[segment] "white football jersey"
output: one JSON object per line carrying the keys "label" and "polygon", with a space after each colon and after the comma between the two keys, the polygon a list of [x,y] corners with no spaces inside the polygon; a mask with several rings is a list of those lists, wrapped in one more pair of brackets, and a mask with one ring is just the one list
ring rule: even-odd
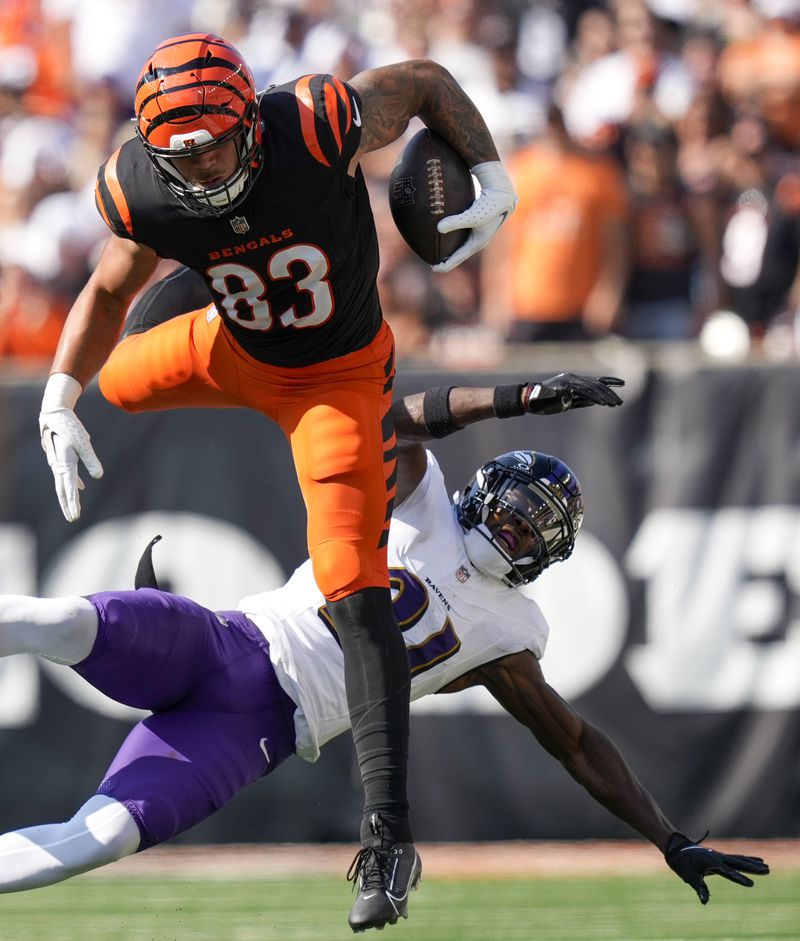
{"label": "white football jersey", "polygon": [[[394,611],[406,643],[412,674],[411,699],[435,692],[477,666],[528,648],[538,659],[543,656],[549,628],[538,605],[518,591],[474,569],[466,554],[462,532],[436,459],[429,451],[427,470],[416,490],[394,510],[388,546],[388,559]],[[248,615],[266,636],[278,678],[298,707],[295,717],[298,755],[310,761],[318,759],[320,746],[350,726],[345,690],[343,657],[330,619],[326,616],[325,601],[314,580],[310,561],[303,563],[282,588],[244,598],[236,607]]]}

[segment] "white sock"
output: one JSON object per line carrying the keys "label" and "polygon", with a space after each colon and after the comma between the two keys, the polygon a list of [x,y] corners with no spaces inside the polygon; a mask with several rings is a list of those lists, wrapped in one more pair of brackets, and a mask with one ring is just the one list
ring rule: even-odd
{"label": "white sock", "polygon": [[140,832],[133,818],[123,804],[109,797],[94,795],[69,822],[32,827],[0,835],[0,893],[16,892],[54,884],[76,875],[111,863],[135,852],[140,845]]}
{"label": "white sock", "polygon": [[96,637],[98,620],[94,607],[87,599],[80,597],[45,599],[19,595],[1,595],[0,600],[0,657],[24,653],[37,654],[58,663],[72,665],[81,661],[91,652]]}

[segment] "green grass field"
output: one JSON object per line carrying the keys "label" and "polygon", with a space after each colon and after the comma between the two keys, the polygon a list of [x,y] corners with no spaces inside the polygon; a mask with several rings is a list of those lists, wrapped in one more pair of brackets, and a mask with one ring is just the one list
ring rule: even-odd
{"label": "green grass field", "polygon": [[[703,908],[689,888],[668,874],[606,877],[464,880],[426,879],[413,897],[409,919],[379,935],[387,941],[606,941],[767,941],[800,939],[800,871],[777,873],[759,881],[754,889],[743,889],[715,877],[711,879],[712,900]],[[281,880],[215,880],[173,877],[103,878],[81,877],[58,886],[0,897],[0,937],[5,941],[324,941],[355,937],[345,923],[352,897],[345,880],[316,877]],[[378,938],[373,930],[362,937]]]}

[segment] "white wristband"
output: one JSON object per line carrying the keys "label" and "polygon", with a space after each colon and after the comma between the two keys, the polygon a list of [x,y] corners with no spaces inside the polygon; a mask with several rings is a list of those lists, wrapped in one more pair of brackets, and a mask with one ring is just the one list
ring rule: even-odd
{"label": "white wristband", "polygon": [[471,172],[475,175],[479,182],[482,189],[488,189],[493,188],[510,192],[514,192],[513,184],[506,170],[500,161],[490,161],[477,164],[471,168]]}
{"label": "white wristband", "polygon": [[76,403],[83,390],[81,384],[73,377],[65,373],[54,373],[48,379],[44,391],[41,409],[44,412],[56,411],[62,409],[74,410]]}

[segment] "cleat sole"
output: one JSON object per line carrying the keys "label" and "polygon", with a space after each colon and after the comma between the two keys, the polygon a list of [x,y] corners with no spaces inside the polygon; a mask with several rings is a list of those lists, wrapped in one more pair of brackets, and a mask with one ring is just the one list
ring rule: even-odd
{"label": "cleat sole", "polygon": [[[385,923],[371,925],[357,926],[350,926],[354,933],[362,933],[368,930],[373,929],[380,931],[384,930],[387,924],[392,926],[397,924],[398,918],[396,917],[392,919],[388,919]],[[406,913],[402,916],[407,919],[409,915]]]}

